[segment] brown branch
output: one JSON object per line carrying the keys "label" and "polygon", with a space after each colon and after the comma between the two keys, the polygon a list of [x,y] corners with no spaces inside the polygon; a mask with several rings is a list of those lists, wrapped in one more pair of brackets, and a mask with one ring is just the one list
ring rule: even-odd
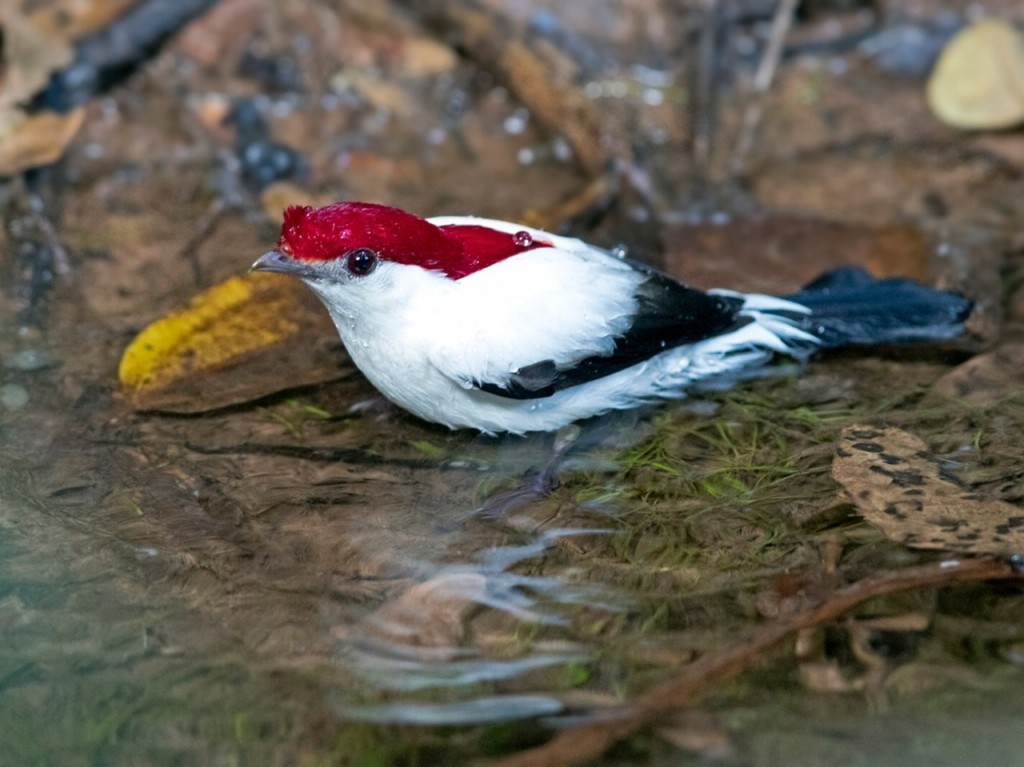
{"label": "brown branch", "polygon": [[708,177],[718,116],[718,90],[716,82],[721,59],[717,40],[721,24],[719,0],[702,0],[697,44],[693,49],[693,59],[690,63],[692,97],[690,101],[690,147],[694,164],[702,181],[706,181]]}
{"label": "brown branch", "polygon": [[982,559],[944,561],[868,577],[837,590],[817,605],[802,612],[784,617],[764,625],[748,640],[723,651],[704,656],[689,666],[682,674],[657,685],[636,698],[620,718],[588,724],[563,732],[544,745],[489,763],[490,767],[554,767],[582,762],[596,758],[617,742],[633,734],[670,710],[690,705],[713,688],[731,680],[763,659],[766,652],[783,640],[802,630],[835,620],[870,599],[890,594],[985,580],[1022,579],[1022,573],[1004,562]]}
{"label": "brown branch", "polygon": [[84,104],[94,96],[121,81],[155,54],[165,42],[189,22],[209,9],[217,0],[179,0],[175,3],[168,3],[161,0],[139,0],[105,26],[75,41],[75,56],[71,64],[53,74],[47,86],[36,96],[35,104],[59,112],[65,112]]}
{"label": "brown branch", "polygon": [[580,167],[590,175],[596,175],[607,169],[608,153],[601,143],[601,122],[598,110],[578,86],[566,77],[558,75],[548,59],[554,52],[548,47],[543,52],[525,32],[517,31],[511,20],[474,0],[404,0],[406,4],[441,33],[442,38],[494,73],[539,122],[549,130],[564,135]]}
{"label": "brown branch", "polygon": [[745,112],[741,129],[732,157],[730,170],[732,177],[738,177],[743,173],[759,127],[763,116],[764,98],[772,83],[783,52],[783,43],[792,23],[798,0],[779,0],[773,22],[769,41],[754,79],[754,94]]}

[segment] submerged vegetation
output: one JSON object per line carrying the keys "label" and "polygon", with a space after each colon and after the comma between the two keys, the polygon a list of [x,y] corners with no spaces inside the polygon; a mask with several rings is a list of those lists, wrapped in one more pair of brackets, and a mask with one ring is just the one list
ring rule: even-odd
{"label": "submerged vegetation", "polygon": [[[439,2],[15,0],[1,18],[3,83],[16,89],[0,105],[0,160],[18,161],[0,186],[0,764],[424,765],[505,756],[588,724],[607,731],[631,710],[646,710],[650,727],[624,735],[604,764],[937,765],[1020,761],[1024,594],[1003,560],[910,548],[864,520],[831,473],[837,446],[851,423],[898,427],[921,439],[940,479],[977,497],[1023,506],[1024,158],[1020,131],[963,135],[934,121],[922,93],[930,57],[980,3],[803,2],[794,36],[770,18],[795,3],[548,2]],[[384,202],[425,215],[477,215],[522,221],[620,249],[694,285],[784,295],[841,263],[965,291],[978,303],[964,347],[838,352],[730,390],[586,424],[564,456],[554,435],[496,438],[435,427],[387,407],[347,360],[323,308],[302,290],[240,277],[276,239],[282,208],[342,198]],[[143,357],[173,362],[156,390],[119,389],[117,364],[136,337]],[[704,677],[701,697],[650,699],[668,683],[744,652],[732,676]],[[199,296],[200,324],[149,349],[142,329],[174,316]],[[137,61],[109,62],[110,40],[139,22],[167,44],[126,34]],[[756,58],[777,53],[773,85],[754,94]],[[985,15],[1020,19],[1020,0],[984,0]],[[57,82],[84,87],[68,110],[51,102]],[[837,593],[850,601],[824,618],[812,613]],[[956,567],[972,567],[972,583],[935,577]],[[866,588],[911,572],[904,591]],[[148,8],[174,22],[155,29]],[[216,285],[264,286],[221,294]],[[728,144],[745,123],[749,140]]]}

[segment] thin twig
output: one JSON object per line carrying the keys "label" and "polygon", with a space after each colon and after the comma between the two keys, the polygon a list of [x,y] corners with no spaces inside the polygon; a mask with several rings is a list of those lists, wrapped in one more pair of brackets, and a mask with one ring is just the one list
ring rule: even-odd
{"label": "thin twig", "polygon": [[515,24],[507,14],[500,13],[479,0],[402,0],[406,5],[428,24],[440,30],[443,39],[494,73],[543,126],[564,136],[573,151],[578,164],[590,177],[604,173],[610,159],[623,149],[608,146],[601,111],[575,82],[557,76],[544,51],[550,48],[549,41],[535,41],[528,31]]}
{"label": "thin twig", "polygon": [[53,263],[54,269],[61,277],[72,279],[73,271],[68,253],[55,227],[47,214],[42,198],[34,192],[26,192],[28,214],[36,225],[46,244],[53,255]]}
{"label": "thin twig", "polygon": [[698,41],[696,49],[696,60],[692,65],[693,79],[691,89],[693,94],[690,108],[691,134],[691,148],[694,164],[701,179],[707,179],[717,118],[717,89],[719,14],[718,0],[703,0]]}
{"label": "thin twig", "polygon": [[895,593],[947,586],[974,581],[1016,579],[1024,578],[1021,572],[1005,562],[983,559],[944,561],[868,577],[837,590],[816,605],[796,614],[785,616],[763,626],[749,639],[723,651],[704,656],[689,666],[683,673],[652,688],[635,699],[619,718],[607,718],[563,732],[544,745],[489,763],[490,767],[556,767],[595,759],[617,742],[631,735],[671,710],[690,705],[710,690],[729,681],[764,659],[766,653],[777,644],[802,630],[833,621],[870,599]]}
{"label": "thin twig", "polygon": [[195,226],[192,235],[178,251],[178,257],[186,260],[190,265],[194,282],[197,287],[205,283],[199,252],[202,244],[211,238],[227,212],[228,206],[221,196],[212,201]]}
{"label": "thin twig", "polygon": [[744,172],[764,112],[764,96],[773,82],[775,73],[782,56],[784,42],[792,23],[793,14],[799,0],[779,0],[773,20],[769,40],[754,78],[754,94],[746,110],[730,165],[730,172],[733,178],[738,177]]}

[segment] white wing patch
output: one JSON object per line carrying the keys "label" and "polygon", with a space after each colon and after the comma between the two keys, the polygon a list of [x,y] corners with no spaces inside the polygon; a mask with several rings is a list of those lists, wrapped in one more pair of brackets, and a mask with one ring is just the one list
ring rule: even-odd
{"label": "white wing patch", "polygon": [[450,300],[442,307],[435,307],[431,324],[445,328],[432,336],[429,359],[440,370],[467,387],[481,382],[504,386],[516,370],[548,359],[565,368],[584,358],[610,354],[615,346],[615,339],[630,327],[636,307],[635,290],[645,277],[628,266],[599,251],[570,251],[559,248],[539,248],[516,256],[458,280],[450,292]]}

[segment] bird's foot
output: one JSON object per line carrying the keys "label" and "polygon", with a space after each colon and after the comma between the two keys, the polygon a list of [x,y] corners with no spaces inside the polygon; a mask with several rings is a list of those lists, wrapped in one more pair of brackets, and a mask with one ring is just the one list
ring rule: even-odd
{"label": "bird's foot", "polygon": [[527,477],[527,481],[519,487],[497,493],[489,498],[468,516],[491,520],[503,518],[510,513],[545,497],[558,486],[558,473],[564,459],[580,435],[581,428],[573,423],[556,432],[551,455],[539,472]]}

